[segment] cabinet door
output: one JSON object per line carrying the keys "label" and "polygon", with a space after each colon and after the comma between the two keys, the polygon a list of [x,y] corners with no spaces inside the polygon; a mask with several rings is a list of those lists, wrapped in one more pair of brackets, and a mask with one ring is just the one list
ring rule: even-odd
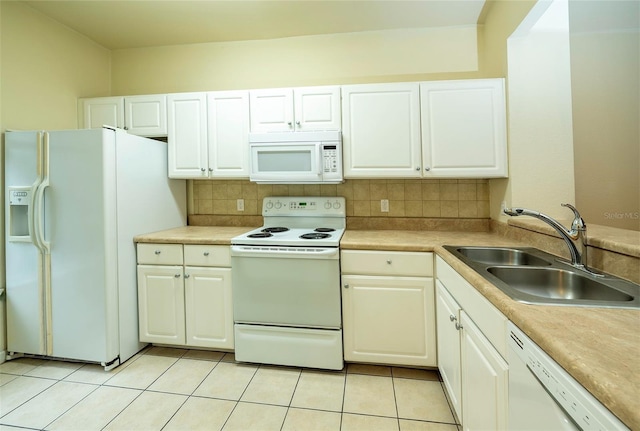
{"label": "cabinet door", "polygon": [[168,111],[168,177],[173,178],[208,178],[209,172],[207,150],[206,93],[178,93],[167,95]]}
{"label": "cabinet door", "polygon": [[250,110],[251,132],[257,132],[289,131],[294,130],[293,115],[293,90],[286,88],[284,89],[272,89],[256,90],[250,91]]}
{"label": "cabinet door", "polygon": [[462,374],[463,387],[462,392],[462,403],[463,409],[462,420],[463,430],[497,430],[506,429],[507,425],[508,403],[508,365],[463,310],[460,319],[461,326]]}
{"label": "cabinet door", "polygon": [[419,96],[419,86],[416,82],[395,84],[355,85],[342,87],[342,112],[344,171],[345,178],[355,178],[362,177],[374,178],[405,177],[421,177],[420,107]]}
{"label": "cabinet door", "polygon": [[125,126],[124,117],[124,97],[104,97],[100,98],[83,99],[83,128],[101,128],[105,125],[113,127],[123,128]]}
{"label": "cabinet door", "polygon": [[480,79],[478,80],[437,81],[420,84],[423,156],[423,164],[425,168],[425,176],[462,178],[467,177],[507,177],[506,111],[503,79]]}
{"label": "cabinet door", "polygon": [[340,130],[341,126],[340,103],[340,87],[334,86],[329,86],[325,87],[306,87],[294,89],[294,108],[295,130],[302,131],[335,130]]}
{"label": "cabinet door", "polygon": [[169,344],[185,344],[185,336],[183,266],[162,266],[138,265],[137,269],[138,285],[139,331],[140,341],[147,342]]}
{"label": "cabinet door", "polygon": [[124,98],[125,108],[125,128],[129,133],[142,136],[152,136],[156,137],[167,136],[167,104],[166,95],[147,95],[143,96],[129,96]]}
{"label": "cabinet door", "polygon": [[462,414],[461,393],[462,389],[461,372],[461,354],[459,324],[461,308],[438,279],[436,282],[436,316],[437,338],[437,348],[438,368],[441,375],[451,403],[458,418],[462,418]]}
{"label": "cabinet door", "polygon": [[213,268],[185,267],[186,343],[191,346],[234,349],[233,328],[232,294],[231,287],[231,268]]}
{"label": "cabinet door", "polygon": [[207,94],[208,144],[208,164],[212,177],[249,177],[249,147],[248,143],[249,123],[249,93],[245,91],[231,91],[229,92],[212,92]]}
{"label": "cabinet door", "polygon": [[354,361],[407,365],[436,366],[435,314],[433,278],[415,277],[381,277],[354,275],[342,275],[343,325],[345,360]]}

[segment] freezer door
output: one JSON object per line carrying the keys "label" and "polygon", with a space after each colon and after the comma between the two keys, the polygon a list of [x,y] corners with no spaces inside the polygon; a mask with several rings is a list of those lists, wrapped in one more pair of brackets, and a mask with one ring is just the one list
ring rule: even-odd
{"label": "freezer door", "polygon": [[28,202],[15,202],[10,198],[6,199],[5,218],[7,234],[5,238],[7,341],[8,352],[35,354],[46,354],[46,323],[44,293],[44,277],[43,256],[32,240],[34,203],[30,197],[34,197],[42,167],[38,160],[39,152],[38,132],[5,132],[5,196],[10,197],[10,190],[28,192]]}

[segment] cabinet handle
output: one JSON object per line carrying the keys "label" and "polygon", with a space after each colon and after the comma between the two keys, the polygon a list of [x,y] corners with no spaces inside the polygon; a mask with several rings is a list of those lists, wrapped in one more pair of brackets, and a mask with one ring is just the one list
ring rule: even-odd
{"label": "cabinet handle", "polygon": [[391,263],[392,265],[392,260],[388,259],[387,261],[386,259],[386,263],[390,265]]}
{"label": "cabinet handle", "polygon": [[424,168],[425,170],[426,171],[430,171],[430,166],[429,168],[428,166]]}
{"label": "cabinet handle", "polygon": [[286,123],[289,125],[287,126],[292,127],[293,123],[290,121]]}
{"label": "cabinet handle", "polygon": [[457,319],[454,315],[450,315],[450,317],[449,317],[451,322],[456,321]]}
{"label": "cabinet handle", "polygon": [[416,169],[416,171],[420,171],[421,169],[419,165],[418,167],[416,167],[415,171]]}
{"label": "cabinet handle", "polygon": [[344,288],[347,289],[350,287],[349,284],[344,284]]}
{"label": "cabinet handle", "polygon": [[208,168],[209,172],[212,172],[213,170],[213,168]]}
{"label": "cabinet handle", "polygon": [[205,256],[209,256],[210,252],[209,254],[209,251],[206,251],[202,254]]}
{"label": "cabinet handle", "polygon": [[201,172],[205,172],[205,168],[201,168]]}
{"label": "cabinet handle", "polygon": [[455,326],[456,330],[460,330],[463,329],[462,325],[461,325],[457,322],[456,321]]}
{"label": "cabinet handle", "polygon": [[126,126],[125,125],[124,130],[128,130],[130,129]]}
{"label": "cabinet handle", "polygon": [[175,274],[174,277],[176,278],[180,278],[181,276],[181,274]]}
{"label": "cabinet handle", "polygon": [[157,255],[160,255],[161,253],[161,251],[160,250],[156,250],[153,252]]}
{"label": "cabinet handle", "polygon": [[184,277],[186,279],[187,279],[191,276],[189,274],[185,274]]}
{"label": "cabinet handle", "polygon": [[297,120],[299,121],[296,121],[296,125],[300,126],[301,125],[301,121]]}

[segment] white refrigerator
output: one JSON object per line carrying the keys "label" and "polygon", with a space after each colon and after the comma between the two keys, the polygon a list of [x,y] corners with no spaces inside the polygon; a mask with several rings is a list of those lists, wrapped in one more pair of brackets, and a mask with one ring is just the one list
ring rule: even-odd
{"label": "white refrigerator", "polygon": [[135,354],[145,345],[138,341],[138,312],[137,303],[135,235],[185,225],[186,221],[186,183],[182,180],[169,180],[167,174],[167,143],[131,135],[122,130],[106,128],[100,129],[41,132],[5,132],[6,311],[8,359],[28,354],[100,363],[107,369],[115,367]]}

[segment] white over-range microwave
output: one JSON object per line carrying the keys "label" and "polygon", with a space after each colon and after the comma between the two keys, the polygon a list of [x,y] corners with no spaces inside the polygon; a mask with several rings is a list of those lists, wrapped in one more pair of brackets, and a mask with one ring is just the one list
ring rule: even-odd
{"label": "white over-range microwave", "polygon": [[253,133],[249,135],[250,157],[250,180],[260,183],[287,184],[323,184],[339,183],[343,182],[342,159],[342,148],[341,133],[337,131],[313,132]]}

